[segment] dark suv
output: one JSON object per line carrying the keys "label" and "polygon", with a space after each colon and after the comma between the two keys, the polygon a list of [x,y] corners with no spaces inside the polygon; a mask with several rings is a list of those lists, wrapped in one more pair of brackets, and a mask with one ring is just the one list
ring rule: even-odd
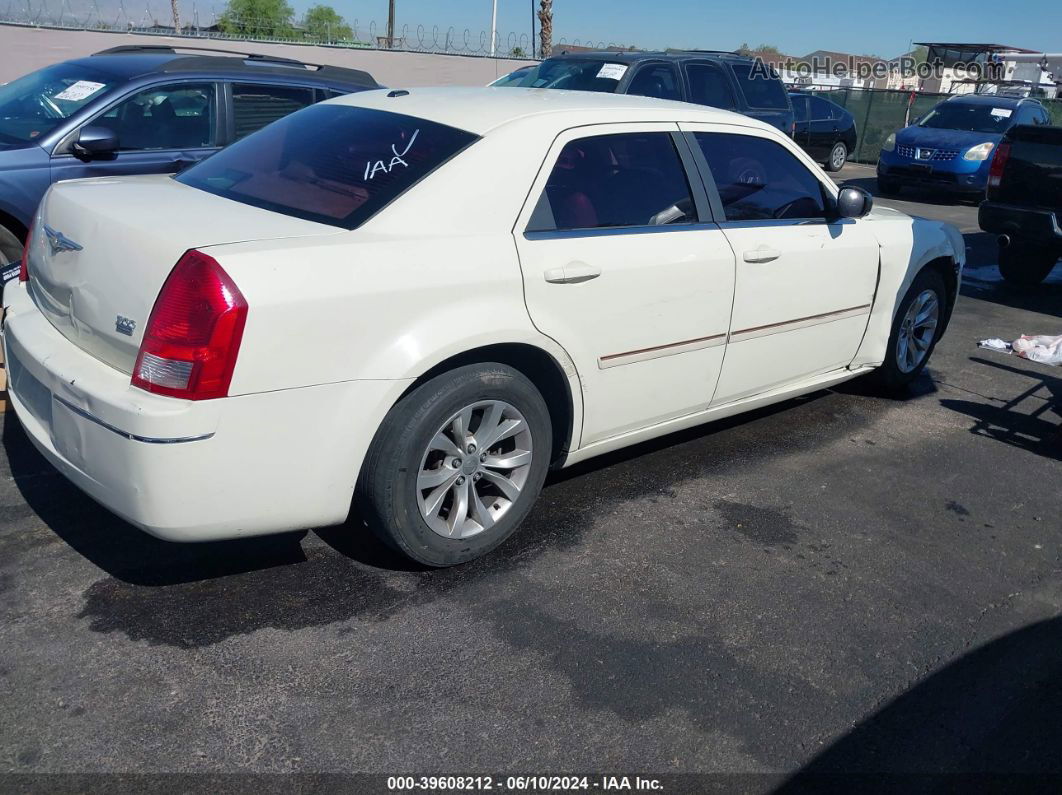
{"label": "dark suv", "polygon": [[716,51],[692,51],[675,53],[591,51],[553,56],[528,71],[522,80],[503,83],[507,86],[581,90],[638,95],[684,101],[731,110],[759,119],[791,135],[794,122],[793,108],[784,85],[771,67],[748,56]]}
{"label": "dark suv", "polygon": [[161,46],[122,46],[39,70],[0,87],[0,284],[17,269],[28,227],[43,194],[52,182],[88,177],[176,172],[284,115],[329,97],[379,87],[370,74],[359,70],[305,64],[295,60],[215,50]]}

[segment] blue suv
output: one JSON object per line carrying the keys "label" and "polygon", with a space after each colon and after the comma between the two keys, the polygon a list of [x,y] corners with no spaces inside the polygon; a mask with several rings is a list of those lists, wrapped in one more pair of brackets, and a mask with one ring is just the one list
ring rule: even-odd
{"label": "blue suv", "polygon": [[330,97],[380,87],[368,72],[331,66],[317,66],[283,58],[215,50],[161,46],[122,46],[39,70],[0,87],[0,284],[17,273],[29,224],[46,189],[56,181],[91,177],[175,172],[291,112]]}
{"label": "blue suv", "polygon": [[1048,112],[1038,100],[992,95],[964,95],[950,98],[940,103],[912,125],[889,136],[883,144],[877,166],[878,188],[884,194],[896,193],[903,187],[930,188],[975,196],[985,192],[993,151],[1008,129],[1019,124],[1046,125],[1050,120]]}
{"label": "blue suv", "polygon": [[759,119],[790,135],[794,132],[794,109],[784,85],[772,67],[754,58],[733,52],[698,50],[679,52],[618,52],[605,50],[562,54],[551,57],[532,67],[524,67],[491,84],[497,86],[575,90],[636,95],[688,102],[730,110]]}

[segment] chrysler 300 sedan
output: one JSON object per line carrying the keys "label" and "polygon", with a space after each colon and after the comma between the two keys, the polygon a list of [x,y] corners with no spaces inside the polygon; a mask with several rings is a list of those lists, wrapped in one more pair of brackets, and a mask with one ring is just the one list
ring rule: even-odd
{"label": "chrysler 300 sedan", "polygon": [[924,368],[955,302],[965,254],[954,228],[879,208],[859,188],[837,187],[791,139],[765,124],[731,112],[641,97],[577,92],[481,88],[367,92],[324,102],[280,120],[179,175],[91,179],[54,185],[37,213],[18,285],[8,289],[4,337],[12,403],[31,440],[62,473],[105,506],[149,533],[176,541],[218,539],[342,524],[352,509],[389,544],[424,565],[443,566],[470,560],[503,542],[531,511],[549,469],[872,373],[886,389],[900,390]]}

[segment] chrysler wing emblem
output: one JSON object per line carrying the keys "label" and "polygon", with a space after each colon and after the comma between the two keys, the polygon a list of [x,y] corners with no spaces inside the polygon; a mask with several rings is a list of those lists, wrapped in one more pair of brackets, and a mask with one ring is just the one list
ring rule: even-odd
{"label": "chrysler wing emblem", "polygon": [[68,238],[61,233],[44,224],[44,230],[53,256],[65,251],[69,251],[74,252],[82,250],[82,246]]}

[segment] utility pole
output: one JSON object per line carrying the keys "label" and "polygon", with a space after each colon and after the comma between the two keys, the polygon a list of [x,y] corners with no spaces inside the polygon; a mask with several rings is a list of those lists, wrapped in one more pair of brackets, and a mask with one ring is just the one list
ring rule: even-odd
{"label": "utility pole", "polygon": [[387,28],[387,36],[388,48],[394,48],[394,36],[395,14],[395,0],[389,0],[389,4]]}
{"label": "utility pole", "polygon": [[492,10],[491,35],[490,54],[492,57],[496,55],[497,23],[497,0],[492,0]]}

